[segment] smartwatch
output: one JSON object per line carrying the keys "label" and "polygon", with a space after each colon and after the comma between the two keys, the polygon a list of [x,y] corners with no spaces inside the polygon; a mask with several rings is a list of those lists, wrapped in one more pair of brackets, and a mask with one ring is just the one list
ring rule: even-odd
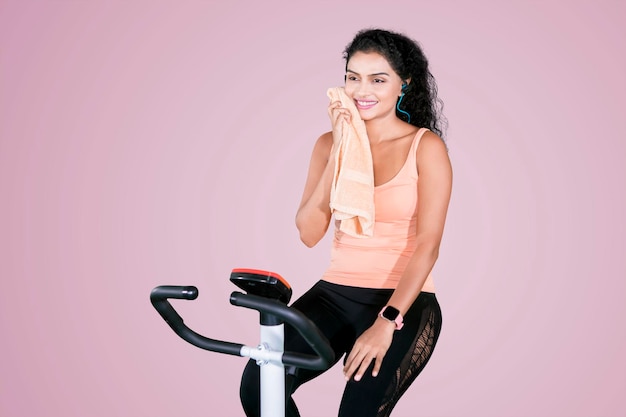
{"label": "smartwatch", "polygon": [[398,309],[391,306],[385,306],[378,315],[387,321],[394,322],[396,326],[396,330],[400,330],[403,326],[403,318]]}

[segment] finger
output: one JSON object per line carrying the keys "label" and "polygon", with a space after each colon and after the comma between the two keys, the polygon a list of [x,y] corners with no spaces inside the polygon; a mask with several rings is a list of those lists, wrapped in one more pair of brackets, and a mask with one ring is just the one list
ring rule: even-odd
{"label": "finger", "polygon": [[341,106],[341,102],[339,101],[334,101],[329,104],[329,109],[333,109],[340,108]]}
{"label": "finger", "polygon": [[341,103],[337,101],[333,101],[335,102],[331,102],[328,107],[328,113],[331,118],[333,114],[335,109],[339,108]]}
{"label": "finger", "polygon": [[372,372],[372,376],[375,377],[377,377],[379,373],[381,367],[383,358],[381,356],[379,359],[378,355],[375,359],[374,367]]}
{"label": "finger", "polygon": [[328,110],[329,115],[333,121],[334,120],[335,120],[340,116],[341,112],[341,108],[336,106],[330,106]]}
{"label": "finger", "polygon": [[342,114],[349,114],[349,110],[346,108],[340,106],[342,105],[337,105],[339,106],[334,106],[330,108],[330,110],[332,113],[337,115]]}
{"label": "finger", "polygon": [[348,371],[353,367],[353,363],[355,359],[357,351],[354,348],[349,354],[346,360],[343,368],[343,372],[346,377],[348,377]]}
{"label": "finger", "polygon": [[367,356],[366,356],[361,363],[355,376],[354,375],[354,380],[356,381],[360,381],[362,377],[365,373],[369,367],[373,360],[377,359],[375,357]]}
{"label": "finger", "polygon": [[341,108],[342,109],[337,109],[335,113],[336,117],[335,120],[337,121],[341,118],[342,118],[347,122],[349,123],[351,119],[351,115],[349,111],[347,109]]}
{"label": "finger", "polygon": [[353,355],[351,354],[349,358],[344,367],[344,375],[346,380],[350,380],[357,369],[362,362],[366,355],[358,352]]}
{"label": "finger", "polygon": [[337,111],[334,115],[333,120],[333,124],[336,125],[344,121],[348,123],[350,122],[349,116],[350,115],[343,112]]}

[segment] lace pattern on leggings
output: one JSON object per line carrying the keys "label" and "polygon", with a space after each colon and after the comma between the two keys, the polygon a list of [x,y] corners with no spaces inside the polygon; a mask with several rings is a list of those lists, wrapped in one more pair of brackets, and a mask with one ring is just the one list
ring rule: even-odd
{"label": "lace pattern on leggings", "polygon": [[417,334],[412,346],[396,371],[394,379],[392,383],[385,394],[382,405],[378,409],[377,417],[388,417],[396,404],[401,397],[423,369],[428,361],[433,351],[434,346],[438,337],[440,327],[435,312],[431,309],[428,315],[427,320],[421,332]]}

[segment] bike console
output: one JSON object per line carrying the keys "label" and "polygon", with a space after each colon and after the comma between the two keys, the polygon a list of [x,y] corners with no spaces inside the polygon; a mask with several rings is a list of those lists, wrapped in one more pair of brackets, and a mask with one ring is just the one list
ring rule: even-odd
{"label": "bike console", "polygon": [[292,290],[289,284],[283,277],[276,273],[268,271],[254,269],[236,268],[231,271],[230,281],[247,293],[250,294],[277,300],[288,305],[292,295]]}

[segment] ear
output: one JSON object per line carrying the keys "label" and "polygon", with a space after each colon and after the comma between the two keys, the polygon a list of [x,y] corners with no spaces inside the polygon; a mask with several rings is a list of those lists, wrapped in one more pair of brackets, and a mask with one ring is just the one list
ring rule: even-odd
{"label": "ear", "polygon": [[406,81],[402,81],[401,89],[401,93],[400,93],[399,97],[403,97],[408,87],[408,83]]}

